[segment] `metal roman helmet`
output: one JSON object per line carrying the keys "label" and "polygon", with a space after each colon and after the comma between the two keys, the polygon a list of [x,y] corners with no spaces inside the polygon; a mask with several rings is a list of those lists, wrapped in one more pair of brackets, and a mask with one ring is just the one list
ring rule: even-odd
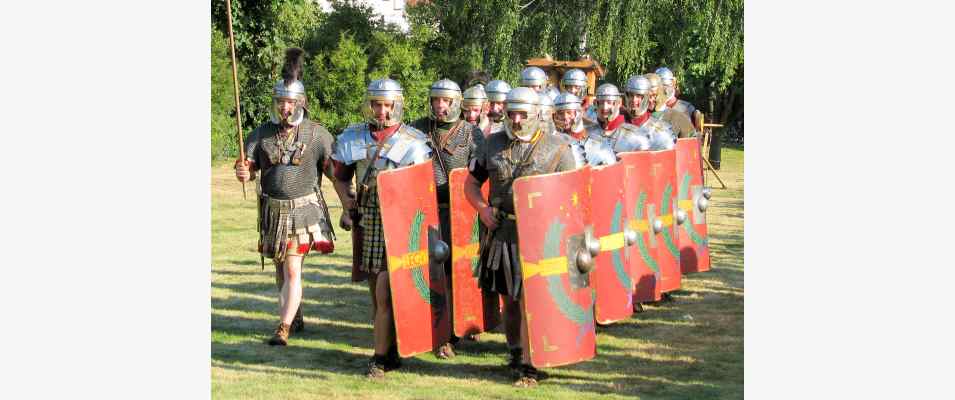
{"label": "metal roman helmet", "polygon": [[580,91],[577,94],[578,97],[585,96],[586,94],[588,83],[586,73],[579,69],[571,69],[564,74],[560,83],[562,91],[570,91],[570,86],[575,86],[580,87]]}
{"label": "metal roman helmet", "polygon": [[649,73],[642,75],[649,80],[650,84],[650,89],[652,94],[656,94],[662,82],[661,78],[655,73]]}
{"label": "metal roman helmet", "polygon": [[604,83],[597,88],[596,93],[596,100],[619,100],[623,97],[618,88],[614,85],[610,83]]}
{"label": "metal roman helmet", "polygon": [[[372,81],[367,88],[365,101],[362,108],[366,121],[381,128],[392,126],[401,122],[403,111],[403,98],[402,89],[399,83],[394,80],[385,78]],[[393,108],[386,121],[380,124],[377,120],[371,104],[373,100],[388,101],[394,101]]]}
{"label": "metal roman helmet", "polygon": [[[286,52],[286,57],[282,72],[282,77],[274,84],[272,96],[273,102],[270,108],[270,118],[272,123],[293,126],[299,125],[304,118],[306,111],[306,95],[304,86],[301,81],[303,65],[304,50],[297,48],[288,48]],[[283,104],[289,100],[293,100],[295,105],[291,113],[285,115]]]}
{"label": "metal roman helmet", "polygon": [[[572,110],[576,111],[572,129],[574,131],[579,131],[582,127],[582,117],[581,102],[580,98],[568,92],[564,92],[557,97],[554,101],[554,105],[555,111],[562,110]],[[562,126],[563,124],[562,120],[559,121],[555,120],[555,124],[560,129],[566,129],[569,127]]]}
{"label": "metal roman helmet", "polygon": [[488,101],[488,97],[486,93],[483,85],[479,84],[467,89],[463,92],[463,96],[462,105],[466,107],[473,106],[482,106]]}
{"label": "metal roman helmet", "polygon": [[524,69],[521,73],[521,86],[527,87],[532,86],[538,86],[542,89],[546,85],[547,79],[547,75],[541,68],[531,66]]}
{"label": "metal roman helmet", "polygon": [[450,99],[448,114],[444,116],[437,116],[430,100],[429,101],[430,112],[432,118],[439,121],[448,123],[457,121],[461,115],[462,95],[460,88],[457,83],[447,79],[442,79],[433,83],[430,89],[429,95],[429,99],[434,98],[446,98]]}
{"label": "metal roman helmet", "polygon": [[540,117],[542,121],[551,121],[554,111],[554,103],[550,96],[546,93],[540,93],[538,96],[538,102],[540,113]]}
{"label": "metal roman helmet", "polygon": [[676,94],[676,80],[674,75],[671,70],[666,67],[660,67],[654,72],[660,77],[663,93],[663,97],[666,97],[667,100],[672,99]]}
{"label": "metal roman helmet", "polygon": [[506,82],[501,80],[494,80],[489,82],[485,90],[488,98],[488,101],[493,102],[504,102],[509,92],[512,90],[510,85]]}
{"label": "metal roman helmet", "polygon": [[670,69],[666,67],[659,67],[655,72],[660,78],[663,85],[672,85],[675,80],[674,75]]}
{"label": "metal roman helmet", "polygon": [[[642,115],[648,110],[650,101],[650,81],[645,77],[641,75],[636,75],[627,80],[625,89],[626,95],[626,106],[630,111],[633,117],[637,117]],[[642,96],[639,105],[637,109],[632,109],[632,98],[637,95]]]}
{"label": "metal roman helmet", "polygon": [[505,131],[510,138],[517,138],[523,141],[529,141],[538,130],[541,123],[538,103],[539,103],[538,94],[532,89],[524,87],[518,87],[509,92],[506,99],[506,110],[508,113],[516,111],[522,111],[526,113],[526,119],[523,120],[519,129],[515,127],[513,122],[509,116],[505,121]]}
{"label": "metal roman helmet", "polygon": [[[622,103],[623,95],[616,86],[610,83],[604,83],[597,88],[595,95],[595,99],[598,103],[603,100],[614,100]],[[615,119],[619,114],[619,103],[612,115],[608,115],[608,121]],[[596,107],[600,107],[599,103]]]}
{"label": "metal roman helmet", "polygon": [[665,108],[665,104],[668,99],[665,95],[663,90],[660,90],[662,86],[662,80],[658,74],[654,73],[648,73],[643,75],[650,81],[651,86],[650,91],[651,91],[651,95],[655,103],[655,111],[660,111]]}

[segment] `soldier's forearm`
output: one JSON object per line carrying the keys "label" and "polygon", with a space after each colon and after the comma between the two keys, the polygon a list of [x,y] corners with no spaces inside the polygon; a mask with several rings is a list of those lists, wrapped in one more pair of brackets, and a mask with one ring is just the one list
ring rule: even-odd
{"label": "soldier's forearm", "polygon": [[481,183],[469,175],[466,180],[464,187],[465,196],[473,208],[479,210],[489,207],[481,192]]}
{"label": "soldier's forearm", "polygon": [[333,179],[333,186],[341,202],[343,209],[350,210],[356,207],[355,192],[353,188],[353,184],[351,180],[343,181],[337,179]]}

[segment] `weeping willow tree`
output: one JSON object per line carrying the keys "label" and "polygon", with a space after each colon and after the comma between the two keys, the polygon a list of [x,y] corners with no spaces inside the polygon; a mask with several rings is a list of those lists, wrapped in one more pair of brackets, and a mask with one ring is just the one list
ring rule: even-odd
{"label": "weeping willow tree", "polygon": [[743,0],[559,0],[491,0],[476,2],[461,0],[420,2],[407,10],[412,24],[434,30],[433,39],[426,43],[425,61],[441,75],[460,81],[470,69],[484,70],[495,78],[515,82],[526,59],[548,55],[559,60],[574,60],[586,53],[602,63],[607,73],[603,81],[622,85],[629,76],[653,71],[660,66],[668,66],[680,80],[682,96],[719,121],[730,124],[741,115],[743,44]]}

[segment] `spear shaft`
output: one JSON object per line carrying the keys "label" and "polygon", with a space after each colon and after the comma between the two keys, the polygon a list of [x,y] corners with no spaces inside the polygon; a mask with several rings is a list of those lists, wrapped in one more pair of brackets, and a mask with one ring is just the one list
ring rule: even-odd
{"label": "spear shaft", "polygon": [[[237,64],[235,52],[234,38],[232,24],[231,0],[226,0],[227,5],[228,23],[228,32],[229,36],[232,67],[234,87],[234,95],[236,107],[236,122],[240,163],[245,163],[246,159],[244,149],[240,111],[239,88],[237,74]],[[245,182],[242,182],[243,198],[245,201],[246,197]]]}

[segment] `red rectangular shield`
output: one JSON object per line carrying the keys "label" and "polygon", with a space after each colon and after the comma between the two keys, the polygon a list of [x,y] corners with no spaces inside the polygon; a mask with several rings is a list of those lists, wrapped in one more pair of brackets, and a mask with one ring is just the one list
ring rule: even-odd
{"label": "red rectangular shield", "polygon": [[579,253],[588,251],[584,238],[593,233],[589,226],[590,209],[589,205],[590,167],[586,166],[572,171],[518,178],[512,185],[518,232],[523,284],[524,315],[528,330],[528,348],[532,364],[536,367],[552,367],[580,362],[593,358],[596,353],[594,318],[593,314],[594,294],[589,284],[590,276],[578,269],[576,260]]}
{"label": "red rectangular shield", "polygon": [[[453,318],[454,333],[459,337],[489,331],[495,328],[501,321],[501,304],[499,296],[492,293],[485,297],[478,284],[477,272],[480,256],[479,245],[483,226],[479,220],[477,211],[470,205],[464,194],[464,184],[469,172],[463,168],[452,169],[449,178],[451,225],[451,237]],[[489,187],[486,181],[482,188],[483,197],[487,199]]]}
{"label": "red rectangular shield", "polygon": [[679,186],[678,195],[678,207],[686,214],[687,218],[680,227],[678,241],[679,245],[681,270],[683,274],[708,271],[710,267],[710,259],[708,245],[708,232],[705,213],[705,204],[708,200],[703,197],[703,184],[699,138],[684,138],[678,139],[676,148],[677,154],[676,166]]}
{"label": "red rectangular shield", "polygon": [[379,172],[377,177],[378,191],[386,249],[392,302],[399,356],[406,357],[429,351],[448,341],[450,333],[447,292],[443,264],[432,262],[429,250],[440,237],[432,162],[428,161],[417,165]]}
{"label": "red rectangular shield", "polygon": [[596,294],[595,303],[595,318],[599,324],[609,324],[630,317],[633,313],[633,293],[634,285],[629,263],[629,258],[634,250],[626,242],[625,231],[629,230],[626,208],[625,178],[626,164],[618,163],[608,166],[591,168],[591,216],[594,232],[600,243],[600,253],[595,259],[595,265],[591,275],[591,283]]}
{"label": "red rectangular shield", "polygon": [[676,149],[652,151],[652,164],[650,170],[652,185],[652,191],[651,196],[658,201],[659,209],[655,210],[649,210],[650,214],[655,214],[663,228],[657,237],[658,262],[661,272],[660,286],[663,293],[678,290],[681,284],[681,273],[679,261],[679,251],[677,243],[675,213],[677,208],[676,175]]}
{"label": "red rectangular shield", "polygon": [[624,186],[627,217],[630,229],[636,232],[637,239],[629,260],[630,268],[635,286],[633,302],[652,302],[661,300],[662,296],[661,287],[658,283],[661,278],[657,252],[657,245],[658,239],[651,230],[651,222],[655,216],[650,214],[650,210],[659,210],[659,203],[651,196],[652,182],[650,178],[650,171],[653,155],[648,152],[626,152],[617,154],[620,159],[619,163],[625,166]]}

